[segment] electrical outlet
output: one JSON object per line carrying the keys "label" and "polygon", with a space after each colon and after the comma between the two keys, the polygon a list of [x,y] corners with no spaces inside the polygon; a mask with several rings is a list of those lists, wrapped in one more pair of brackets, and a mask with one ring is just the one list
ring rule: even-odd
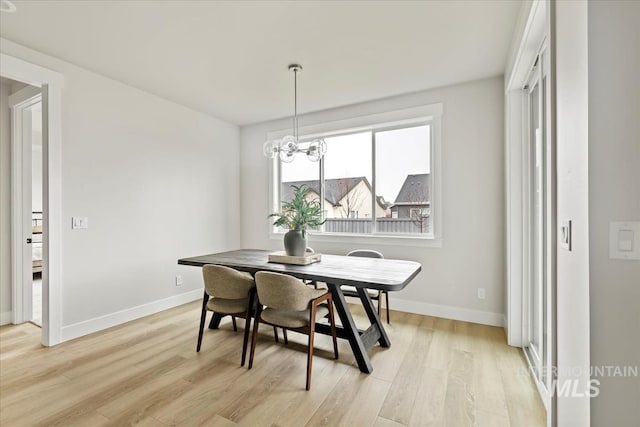
{"label": "electrical outlet", "polygon": [[182,286],[183,282],[182,280],[182,276],[180,275],[176,275],[175,280],[175,285],[178,286]]}
{"label": "electrical outlet", "polygon": [[486,296],[485,293],[485,288],[478,288],[477,295],[478,299],[480,299],[484,300]]}

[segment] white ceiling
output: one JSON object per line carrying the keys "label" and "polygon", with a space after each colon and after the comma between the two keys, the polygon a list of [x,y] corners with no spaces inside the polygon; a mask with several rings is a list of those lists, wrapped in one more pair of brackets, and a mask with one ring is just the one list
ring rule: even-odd
{"label": "white ceiling", "polygon": [[187,106],[241,125],[292,115],[293,106],[293,78],[286,65],[298,61],[305,68],[299,79],[299,112],[308,112],[502,74],[520,6],[520,1],[471,1],[297,1],[235,1],[15,1],[17,13],[0,13],[0,33],[3,37]]}

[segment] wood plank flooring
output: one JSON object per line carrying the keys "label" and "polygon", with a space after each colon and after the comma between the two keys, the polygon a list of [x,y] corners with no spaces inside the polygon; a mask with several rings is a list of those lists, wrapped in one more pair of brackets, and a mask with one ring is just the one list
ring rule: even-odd
{"label": "wood plank flooring", "polygon": [[[40,329],[31,324],[0,327],[0,426],[72,426],[131,425],[154,426],[174,425],[243,426],[497,426],[537,427],[545,425],[545,412],[528,372],[521,350],[506,346],[503,329],[462,322],[392,311],[392,324],[387,328],[392,344],[387,350],[375,345],[370,353],[374,369],[371,375],[359,373],[347,341],[339,340],[340,359],[333,361],[330,337],[316,335],[311,392],[305,392],[306,336],[289,332],[289,345],[276,344],[267,327],[260,335],[252,371],[239,367],[243,328],[234,333],[229,320],[224,320],[219,330],[205,330],[201,352],[195,352],[200,303],[194,302],[50,348],[39,345]],[[352,306],[357,323],[363,323],[364,315],[360,307]]]}

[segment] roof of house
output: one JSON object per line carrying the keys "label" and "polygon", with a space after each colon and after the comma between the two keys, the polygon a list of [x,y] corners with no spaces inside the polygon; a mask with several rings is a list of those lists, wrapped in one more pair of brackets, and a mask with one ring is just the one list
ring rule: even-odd
{"label": "roof of house", "polygon": [[[330,179],[325,179],[325,200],[335,206],[357,185],[363,180],[371,191],[371,186],[366,177],[360,176],[362,177],[357,177]],[[282,195],[281,199],[284,201],[289,201],[293,199],[293,186],[297,186],[306,185],[309,189],[317,194],[320,193],[318,180],[311,180],[305,181],[282,182]]]}
{"label": "roof of house", "polygon": [[427,204],[430,199],[430,190],[431,178],[430,174],[427,173],[423,174],[418,174],[408,175],[395,200],[394,205],[416,205]]}

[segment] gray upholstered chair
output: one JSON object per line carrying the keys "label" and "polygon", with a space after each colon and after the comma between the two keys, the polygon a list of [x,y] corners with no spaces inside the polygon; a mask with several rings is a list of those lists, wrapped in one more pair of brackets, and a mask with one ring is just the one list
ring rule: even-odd
{"label": "gray upholstered chair", "polygon": [[202,270],[205,286],[197,347],[197,352],[200,351],[207,310],[223,315],[231,315],[234,331],[237,331],[235,317],[245,317],[244,337],[241,362],[242,367],[245,363],[252,308],[254,307],[255,291],[255,282],[251,276],[228,267],[213,265],[205,265]]}
{"label": "gray upholstered chair", "polygon": [[316,319],[322,318],[328,314],[333,341],[334,353],[335,358],[338,359],[338,353],[332,296],[326,289],[313,289],[307,286],[300,280],[291,276],[270,272],[258,272],[255,277],[258,297],[258,303],[256,309],[249,364],[249,369],[252,368],[254,357],[258,330],[260,322],[306,334],[309,336],[308,341],[306,390],[310,390],[314,339]]}
{"label": "gray upholstered chair", "polygon": [[[378,301],[378,316],[381,316],[381,306],[382,298],[384,295],[385,301],[387,323],[390,324],[389,303],[388,291],[366,289],[371,299]],[[361,249],[349,252],[346,256],[351,256],[373,258],[384,258],[383,253],[373,250]],[[348,285],[344,285],[340,287],[345,296],[358,297],[356,288]]]}

